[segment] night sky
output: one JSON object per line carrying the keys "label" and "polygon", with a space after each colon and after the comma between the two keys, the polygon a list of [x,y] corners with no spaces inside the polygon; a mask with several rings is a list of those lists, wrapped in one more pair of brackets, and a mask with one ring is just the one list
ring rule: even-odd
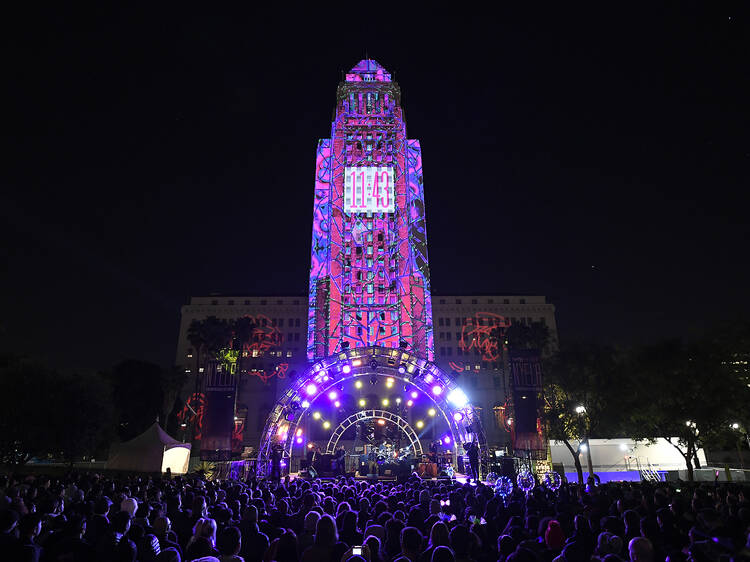
{"label": "night sky", "polygon": [[30,12],[4,18],[3,155],[0,182],[0,350],[39,356],[58,366],[106,368],[127,356],[170,364],[174,359],[180,308],[193,294],[305,294],[307,288],[316,140],[329,135],[337,81],[367,53],[394,73],[401,86],[409,136],[422,144],[433,294],[545,294],[555,306],[562,341],[646,342],[669,336],[694,336],[713,323],[749,313],[748,221],[750,148],[750,24],[747,15],[715,2],[704,12],[657,11],[645,3],[629,11],[478,13],[466,17],[430,8],[427,15],[373,4],[366,11],[335,16],[327,5],[303,13],[285,3],[278,14],[194,11],[181,5],[141,11]]}

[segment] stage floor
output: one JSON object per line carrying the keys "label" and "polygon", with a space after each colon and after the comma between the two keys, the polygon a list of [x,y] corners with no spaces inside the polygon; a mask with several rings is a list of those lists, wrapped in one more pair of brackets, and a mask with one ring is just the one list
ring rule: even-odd
{"label": "stage floor", "polygon": [[[469,479],[467,475],[459,473],[454,473],[454,480],[464,485]],[[382,482],[395,482],[398,478],[395,476],[387,476],[378,476],[377,481]],[[326,481],[335,481],[342,477],[340,476],[330,476],[322,477],[318,476],[313,480]],[[368,481],[368,476],[354,476],[355,480],[362,481]],[[299,473],[290,473],[290,481],[300,478]],[[441,479],[433,477],[431,478],[422,478],[422,480],[438,481],[439,480],[448,480],[445,478]],[[474,481],[469,484],[475,485]]]}

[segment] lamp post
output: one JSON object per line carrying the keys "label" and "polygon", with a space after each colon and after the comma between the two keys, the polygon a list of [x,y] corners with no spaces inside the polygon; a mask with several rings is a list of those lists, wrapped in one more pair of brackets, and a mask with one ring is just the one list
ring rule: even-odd
{"label": "lamp post", "polygon": [[583,418],[586,430],[585,444],[580,445],[580,449],[586,453],[587,458],[587,462],[589,477],[593,477],[594,473],[593,466],[589,436],[589,432],[590,426],[588,417],[586,414],[586,408],[582,405],[580,405],[575,408],[575,412],[580,416],[586,416]]}

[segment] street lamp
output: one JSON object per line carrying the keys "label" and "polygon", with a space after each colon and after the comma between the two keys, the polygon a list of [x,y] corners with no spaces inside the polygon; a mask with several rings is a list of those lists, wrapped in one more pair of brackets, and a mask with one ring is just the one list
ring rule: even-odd
{"label": "street lamp", "polygon": [[580,405],[575,408],[575,412],[580,415],[581,415],[587,412],[585,408],[583,405]]}

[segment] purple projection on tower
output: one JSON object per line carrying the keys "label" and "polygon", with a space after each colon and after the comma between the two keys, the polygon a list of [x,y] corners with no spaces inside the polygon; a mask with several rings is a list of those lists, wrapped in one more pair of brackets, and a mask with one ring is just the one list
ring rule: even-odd
{"label": "purple projection on tower", "polygon": [[374,60],[362,60],[346,74],[345,80],[338,85],[336,109],[330,138],[319,140],[316,163],[307,350],[308,359],[314,361],[345,349],[377,345],[397,349],[403,342],[409,351],[428,360],[433,360],[432,318],[420,141],[407,139],[399,88],[389,72]]}

